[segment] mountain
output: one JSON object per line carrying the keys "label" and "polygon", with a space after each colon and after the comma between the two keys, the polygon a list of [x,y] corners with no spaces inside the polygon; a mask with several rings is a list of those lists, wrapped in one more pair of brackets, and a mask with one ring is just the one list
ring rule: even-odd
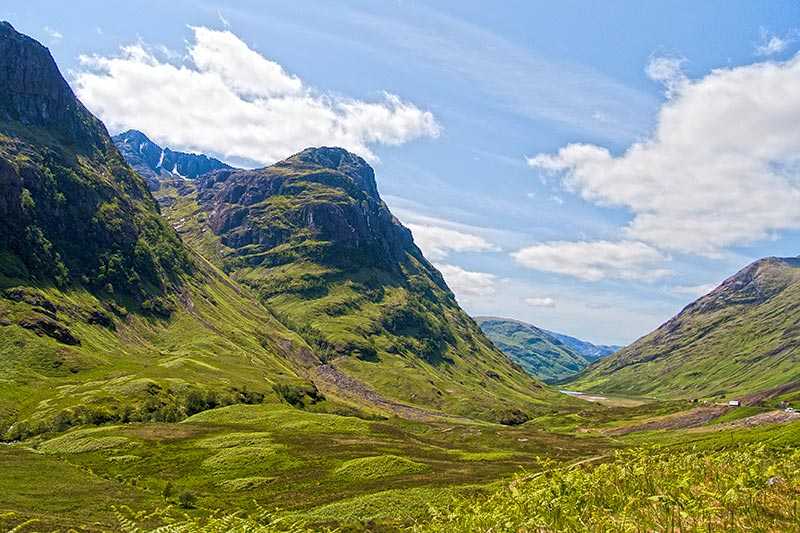
{"label": "mountain", "polygon": [[577,353],[590,362],[606,357],[620,350],[624,346],[616,345],[598,345],[566,335],[550,331],[544,330],[552,336],[559,340],[573,351]]}
{"label": "mountain", "polygon": [[141,177],[123,160],[103,125],[74,96],[47,49],[34,40],[15,31],[9,23],[0,23],[0,377],[0,438],[13,439],[88,423],[143,421],[175,421],[206,408],[233,403],[278,400],[280,389],[311,386],[294,361],[309,347],[227,277],[184,245],[173,228],[161,217],[158,206]]}
{"label": "mountain", "polygon": [[[394,217],[379,196],[373,169],[361,158],[339,148],[310,148],[272,166],[253,170],[217,170],[179,188],[165,186],[157,193],[167,216],[190,245],[254,293],[287,328],[297,332],[314,348],[307,362],[317,384],[349,383],[352,379],[394,401],[460,414],[504,421],[523,420],[523,414],[540,409],[559,398],[516,366],[491,344],[474,321],[462,311],[442,277],[414,243],[411,232]],[[349,387],[353,399],[363,395],[358,386]]]}
{"label": "mountain", "polygon": [[180,277],[193,271],[192,261],[175,233],[160,216],[155,202],[142,179],[132,171],[117,151],[102,124],[77,100],[61,75],[47,49],[32,39],[16,32],[7,22],[0,25],[0,230],[0,275],[7,280],[33,281],[63,287],[78,282],[89,288],[134,298],[140,303],[180,285]]}
{"label": "mountain", "polygon": [[593,365],[572,384],[576,389],[673,398],[728,397],[772,390],[787,390],[800,385],[800,258],[779,258],[771,257],[756,261],[726,280],[714,290],[684,308],[680,313],[652,332],[612,356]]}
{"label": "mountain", "polygon": [[194,179],[213,170],[233,168],[214,158],[201,154],[195,154],[176,151],[161,147],[154,143],[144,134],[137,130],[130,130],[111,137],[114,143],[131,167],[139,173],[147,182],[151,190],[158,190],[162,178],[177,178]]}
{"label": "mountain", "polygon": [[166,180],[158,195],[175,199],[165,210],[175,229],[164,218],[144,179],[126,163],[102,124],[75,97],[46,48],[4,23],[0,27],[0,379],[0,435],[11,440],[86,424],[177,421],[200,411],[234,403],[277,403],[364,416],[398,416],[415,420],[435,420],[461,414],[514,425],[565,404],[565,399],[508,362],[458,306],[442,278],[413,243],[412,234],[394,218],[379,197],[373,171],[363,160],[340,149],[311,149],[263,170],[218,169],[195,180]]}
{"label": "mountain", "polygon": [[614,351],[616,347],[594,345],[588,342],[548,331],[527,323],[511,319],[492,317],[476,317],[475,319],[489,339],[514,362],[531,374],[548,383],[558,382],[577,374],[592,362]]}

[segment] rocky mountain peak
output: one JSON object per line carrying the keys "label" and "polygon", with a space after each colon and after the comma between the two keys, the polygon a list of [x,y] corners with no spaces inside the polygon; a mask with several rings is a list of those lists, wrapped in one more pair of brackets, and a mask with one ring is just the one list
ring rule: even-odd
{"label": "rocky mountain peak", "polygon": [[283,161],[262,169],[213,172],[198,181],[198,200],[209,212],[209,224],[225,245],[238,251],[248,263],[287,261],[296,256],[296,247],[304,248],[313,244],[320,261],[357,263],[395,270],[408,253],[424,266],[438,285],[446,287],[440,275],[424,258],[414,243],[410,232],[391,213],[378,194],[373,169],[361,158],[341,148],[309,148]]}
{"label": "rocky mountain peak", "polygon": [[800,277],[800,258],[790,258],[768,257],[755,261],[724,281],[716,288],[708,294],[699,299],[685,309],[690,312],[709,312],[730,305],[757,305],[763,303],[778,294]]}
{"label": "rocky mountain peak", "polygon": [[104,125],[79,102],[62,76],[48,50],[38,42],[17,32],[7,23],[0,26],[0,133],[0,195],[0,272],[0,276],[55,284],[64,287],[77,283],[105,294],[122,294],[144,303],[181,284],[181,276],[192,269],[191,261],[176,234],[160,217],[156,203],[143,182],[122,159],[113,145]]}
{"label": "rocky mountain peak", "polygon": [[158,190],[162,178],[176,178],[195,179],[203,175],[216,170],[233,168],[219,160],[205,155],[174,151],[169,148],[163,148],[151,140],[143,132],[136,130],[128,130],[113,137],[113,141],[127,162],[142,176],[146,179],[151,190]]}
{"label": "rocky mountain peak", "polygon": [[7,22],[1,22],[0,27],[0,120],[21,123],[26,126],[45,127],[51,132],[58,132],[66,136],[67,140],[76,144],[90,143],[96,146],[104,141],[105,128],[75,97],[69,86],[62,76],[48,49],[33,39],[18,32]]}
{"label": "rocky mountain peak", "polygon": [[336,147],[322,147],[316,148],[312,147],[304,150],[288,159],[287,162],[294,164],[314,165],[338,171],[348,176],[365,192],[374,199],[378,199],[378,194],[374,171],[370,165],[362,158],[342,148]]}

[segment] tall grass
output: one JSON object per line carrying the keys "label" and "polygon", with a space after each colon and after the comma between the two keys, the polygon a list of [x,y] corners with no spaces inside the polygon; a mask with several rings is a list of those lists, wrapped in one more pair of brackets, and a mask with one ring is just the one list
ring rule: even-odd
{"label": "tall grass", "polygon": [[[636,533],[655,532],[800,532],[800,450],[768,448],[759,444],[721,451],[671,450],[664,448],[639,448],[566,466],[547,460],[541,460],[541,471],[518,475],[488,497],[453,496],[429,499],[429,515],[413,524],[403,520],[376,523],[357,518],[358,512],[339,524],[347,531],[378,526],[380,531],[409,530],[419,533],[479,533],[624,532]],[[210,517],[171,517],[169,525],[153,530],[160,532],[235,531],[252,533],[338,531],[321,527],[313,511],[288,513],[268,512],[261,508],[253,515],[212,513]],[[135,520],[120,514],[120,530],[145,532],[140,512]],[[326,524],[335,526],[328,516]],[[339,518],[347,514],[342,508]]]}
{"label": "tall grass", "polygon": [[537,474],[519,476],[488,499],[458,501],[447,507],[432,510],[433,519],[414,528],[420,532],[602,532],[624,532],[751,531],[755,532],[800,531],[800,512],[797,507],[800,491],[800,450],[778,451],[755,445],[732,450],[713,452],[685,452],[645,449],[622,451],[600,464],[585,463],[574,467],[559,467],[548,461],[542,461],[543,470]]}

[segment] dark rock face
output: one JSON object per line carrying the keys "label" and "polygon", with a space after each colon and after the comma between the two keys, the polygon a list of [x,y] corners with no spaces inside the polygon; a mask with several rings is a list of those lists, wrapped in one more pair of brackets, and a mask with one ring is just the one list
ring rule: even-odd
{"label": "dark rock face", "polygon": [[323,243],[315,253],[322,262],[346,262],[395,270],[410,254],[431,273],[441,287],[446,287],[440,275],[427,261],[414,243],[411,232],[396,219],[378,195],[373,170],[363,159],[339,148],[318,148],[306,150],[270,167],[255,170],[217,171],[201,179],[198,184],[198,200],[209,212],[208,224],[226,246],[239,250],[250,264],[277,263],[290,260],[291,256],[263,253],[281,245],[308,246],[308,242]]}
{"label": "dark rock face", "polygon": [[151,299],[177,283],[181,274],[191,270],[190,260],[177,235],[159,216],[158,207],[143,181],[123,160],[104,127],[74,96],[46,48],[34,40],[16,32],[8,23],[0,23],[0,203],[0,275],[19,280],[33,280],[65,286],[76,282],[92,288],[132,296],[141,301]]}
{"label": "dark rock face", "polygon": [[178,178],[195,179],[214,170],[233,168],[214,158],[201,154],[195,154],[173,151],[168,148],[163,148],[154,143],[142,132],[135,130],[130,130],[113,137],[113,141],[125,159],[147,182],[151,190],[158,190],[161,178]]}
{"label": "dark rock face", "polygon": [[73,345],[79,345],[80,342],[65,325],[48,316],[35,315],[22,320],[17,324],[22,328],[30,330],[40,336],[48,336],[64,344]]}
{"label": "dark rock face", "polygon": [[16,32],[8,22],[0,22],[0,119],[16,121],[26,125],[46,127],[64,134],[71,142],[97,145],[102,143],[103,126],[76,98],[63,78],[47,48],[31,38]]}

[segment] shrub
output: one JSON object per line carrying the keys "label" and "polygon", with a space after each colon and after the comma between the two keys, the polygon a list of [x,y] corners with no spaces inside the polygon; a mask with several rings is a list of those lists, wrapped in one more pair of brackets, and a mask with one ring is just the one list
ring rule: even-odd
{"label": "shrub", "polygon": [[178,497],[178,503],[181,508],[186,509],[191,509],[195,507],[197,500],[197,498],[195,494],[189,491],[183,491]]}

